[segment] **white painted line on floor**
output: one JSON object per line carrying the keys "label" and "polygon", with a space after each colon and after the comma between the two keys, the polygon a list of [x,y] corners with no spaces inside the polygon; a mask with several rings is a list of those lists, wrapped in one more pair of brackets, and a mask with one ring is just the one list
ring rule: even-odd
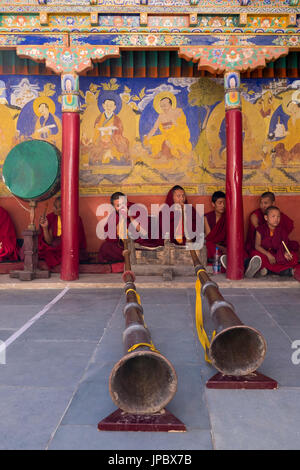
{"label": "white painted line on floor", "polygon": [[39,312],[27,322],[18,330],[5,341],[0,344],[0,354],[11,344],[18,338],[28,329],[40,318],[54,305],[66,294],[70,287],[66,287],[50,302]]}

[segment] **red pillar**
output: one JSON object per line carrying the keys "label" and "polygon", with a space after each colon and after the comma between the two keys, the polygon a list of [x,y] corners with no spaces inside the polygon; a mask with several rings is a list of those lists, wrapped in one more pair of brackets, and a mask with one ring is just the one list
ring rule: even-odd
{"label": "red pillar", "polygon": [[[227,252],[227,265],[226,278],[233,280],[238,280],[243,278],[244,274],[244,231],[243,208],[242,190],[243,168],[243,146],[242,123],[242,115],[239,103],[239,90],[233,90],[225,96],[226,112],[226,140],[227,152],[226,175],[226,206]],[[234,107],[235,99],[238,106]],[[230,100],[230,93],[232,93],[232,100]]]}
{"label": "red pillar", "polygon": [[79,267],[79,246],[78,233],[79,211],[79,153],[80,131],[80,120],[79,113],[75,112],[63,112],[62,119],[62,155],[61,178],[62,225],[62,249],[61,280],[70,281],[78,279]]}

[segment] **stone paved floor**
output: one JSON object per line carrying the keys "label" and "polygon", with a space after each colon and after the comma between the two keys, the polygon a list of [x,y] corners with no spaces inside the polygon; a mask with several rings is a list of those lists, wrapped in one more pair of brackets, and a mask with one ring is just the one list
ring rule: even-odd
{"label": "stone paved floor", "polygon": [[[124,295],[120,288],[84,289],[69,289],[53,306],[6,349],[6,364],[0,364],[0,449],[176,449],[300,449],[300,366],[292,363],[292,342],[298,339],[300,348],[300,287],[289,288],[241,289],[228,288],[222,290],[224,297],[235,305],[238,315],[243,322],[260,330],[265,336],[268,346],[267,356],[259,371],[279,381],[279,389],[274,391],[210,390],[205,388],[206,380],[215,374],[215,370],[204,362],[202,350],[195,333],[194,322],[194,306],[195,296],[193,288],[166,288],[162,289],[138,288],[144,309],[145,318],[155,345],[173,364],[178,376],[178,391],[167,408],[187,426],[187,433],[101,432],[97,431],[97,423],[116,409],[108,393],[108,380],[111,369],[123,354],[122,340]],[[63,289],[49,289],[29,290],[0,290],[0,340],[7,340],[58,295]],[[212,326],[206,317],[207,330],[211,332]]]}

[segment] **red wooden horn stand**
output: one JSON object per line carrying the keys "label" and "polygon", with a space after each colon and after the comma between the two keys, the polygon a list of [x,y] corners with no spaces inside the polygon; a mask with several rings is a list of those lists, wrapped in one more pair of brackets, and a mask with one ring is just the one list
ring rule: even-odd
{"label": "red wooden horn stand", "polygon": [[256,371],[250,374],[242,376],[236,376],[224,375],[219,372],[209,379],[206,384],[206,387],[210,389],[269,389],[278,389],[278,384],[275,380]]}
{"label": "red wooden horn stand", "polygon": [[171,432],[169,431],[186,432],[186,427],[182,422],[166,409],[164,409],[157,413],[151,414],[133,414],[125,412],[120,409],[118,409],[98,423],[98,430],[103,431],[130,431],[161,432]]}

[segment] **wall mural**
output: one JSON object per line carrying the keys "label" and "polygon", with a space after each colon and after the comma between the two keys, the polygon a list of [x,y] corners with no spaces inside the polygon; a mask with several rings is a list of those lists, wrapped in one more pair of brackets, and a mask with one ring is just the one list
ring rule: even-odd
{"label": "wall mural", "polygon": [[[189,193],[209,194],[217,188],[223,188],[225,183],[226,151],[224,93],[223,79],[195,78],[138,79],[89,77],[80,77],[81,129],[80,186],[81,195],[109,194],[119,188],[130,194],[164,194],[173,183],[184,185]],[[241,101],[243,113],[244,172],[244,194],[256,194],[268,189],[281,193],[300,193],[300,80],[280,79],[248,79],[241,82]],[[0,164],[1,168],[10,149],[19,142],[34,138],[46,140],[61,148],[61,97],[60,78],[55,76],[11,76],[0,76]],[[0,183],[0,196],[8,195],[5,185]]]}

